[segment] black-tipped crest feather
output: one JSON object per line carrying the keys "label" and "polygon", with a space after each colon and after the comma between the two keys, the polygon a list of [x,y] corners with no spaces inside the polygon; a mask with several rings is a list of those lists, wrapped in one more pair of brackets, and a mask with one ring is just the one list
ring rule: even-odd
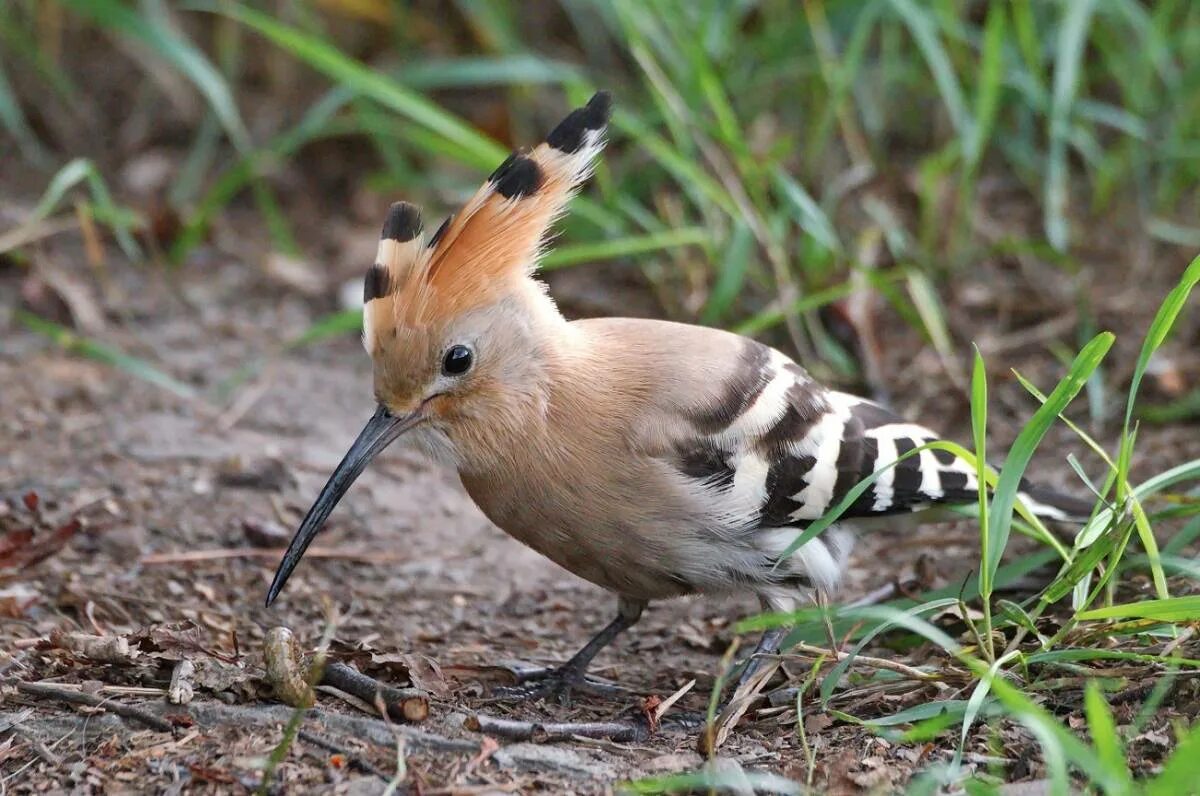
{"label": "black-tipped crest feather", "polygon": [[586,106],[573,111],[546,137],[546,144],[567,154],[573,154],[583,146],[586,132],[601,129],[606,125],[611,115],[612,103],[611,93],[599,90],[589,101]]}
{"label": "black-tipped crest feather", "polygon": [[443,236],[454,219],[454,215],[449,215],[443,221],[436,230],[426,245],[430,248],[436,247]]}
{"label": "black-tipped crest feather", "polygon": [[375,262],[368,270],[364,280],[364,289],[363,298],[364,304],[378,298],[388,295],[391,291],[391,280],[387,267]]}
{"label": "black-tipped crest feather", "polygon": [[497,193],[509,199],[532,195],[536,192],[542,181],[541,169],[536,162],[527,156],[514,153],[493,173],[491,180]]}
{"label": "black-tipped crest feather", "polygon": [[392,204],[382,229],[381,238],[403,243],[413,240],[422,230],[421,214],[419,208],[412,204],[405,202],[397,202]]}

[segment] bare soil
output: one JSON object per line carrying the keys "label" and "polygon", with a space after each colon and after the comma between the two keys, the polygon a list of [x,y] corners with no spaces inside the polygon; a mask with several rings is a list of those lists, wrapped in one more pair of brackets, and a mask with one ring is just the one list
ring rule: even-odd
{"label": "bare soil", "polygon": [[[605,792],[624,780],[699,767],[695,731],[665,726],[647,740],[628,744],[585,738],[553,743],[494,741],[463,725],[476,712],[531,721],[597,721],[636,717],[651,694],[663,699],[694,678],[696,685],[672,711],[703,711],[736,620],[756,610],[752,601],[681,600],[653,606],[640,625],[601,655],[593,671],[639,692],[621,700],[578,695],[571,704],[491,704],[486,696],[505,660],[561,662],[613,616],[614,600],[510,539],[481,516],[451,474],[400,448],[386,452],[346,497],[318,542],[327,557],[308,556],[271,610],[262,604],[281,547],[372,408],[368,362],[352,335],[290,352],[278,348],[332,308],[329,294],[309,298],[272,276],[254,256],[236,257],[216,245],[178,271],[125,263],[111,250],[104,270],[88,269],[77,233],[39,243],[33,267],[0,261],[0,529],[13,547],[31,526],[45,559],[22,562],[0,549],[0,670],[0,769],[7,792],[246,792],[254,790],[293,710],[275,700],[263,674],[263,637],[271,627],[288,626],[310,651],[320,642],[331,606],[337,616],[331,653],[385,682],[422,685],[434,694],[427,721],[390,727],[373,712],[322,692],[270,788],[278,792],[380,793],[397,769],[396,738],[401,738],[410,792]],[[1071,298],[1062,270],[1000,263],[946,288],[958,341],[979,340],[993,370],[993,449],[1001,452],[1033,405],[1005,372],[1014,365],[1045,387],[1061,372],[1048,346],[1075,346],[1074,325],[1053,325]],[[813,757],[811,772],[795,729],[795,713],[787,708],[751,713],[719,753],[727,770],[771,771],[830,792],[891,791],[955,748],[957,729],[925,744],[901,744],[811,707],[804,721]],[[962,523],[863,536],[842,599],[851,600],[895,582],[918,589],[958,583],[975,567],[976,529]],[[93,359],[65,351],[18,322],[19,306],[43,313],[64,309],[29,286],[49,266],[68,274],[100,312],[103,339],[160,366],[207,397],[189,401]],[[884,371],[897,409],[965,439],[967,399],[930,350],[891,313],[882,310]],[[1179,268],[1172,262],[1137,276],[1097,258],[1089,270],[1096,324],[1122,333],[1105,378],[1110,390],[1123,391],[1142,330]],[[975,727],[965,765],[1017,782],[1037,782],[1044,774],[1035,741],[1015,724],[995,722]],[[1194,684],[1181,680],[1131,751],[1149,771],[1172,744],[1171,720],[1200,711]],[[1145,428],[1137,470],[1144,475],[1200,454],[1195,425]],[[843,697],[837,709],[866,719],[960,691],[963,683],[948,683]],[[16,681],[53,683],[168,718],[172,732],[150,729],[145,722],[18,691]],[[629,305],[579,273],[558,280],[570,311]],[[1063,457],[1083,447],[1061,428],[1047,439],[1037,473],[1054,484],[1073,481]],[[124,637],[131,650],[108,663],[71,646],[69,633]],[[175,706],[163,698],[175,666],[185,658],[197,667],[192,701]],[[1190,379],[1196,378],[1196,322],[1188,319],[1168,359]],[[1111,677],[1129,676],[1130,698],[1116,705],[1120,723],[1132,719],[1152,682],[1114,670]],[[1047,707],[1078,718],[1078,683],[1045,695]],[[914,663],[938,659],[930,649],[892,650],[883,645],[872,653]],[[809,664],[795,660],[784,667],[794,683],[804,681]],[[363,223],[352,230],[371,250],[376,230]],[[629,267],[611,273],[636,286]],[[247,377],[218,394],[238,372]],[[1098,432],[1111,441],[1112,422]]]}

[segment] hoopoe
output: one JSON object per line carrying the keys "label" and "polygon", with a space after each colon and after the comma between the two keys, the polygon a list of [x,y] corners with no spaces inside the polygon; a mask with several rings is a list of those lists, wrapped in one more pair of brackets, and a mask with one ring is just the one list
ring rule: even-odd
{"label": "hoopoe", "polygon": [[[753,592],[767,611],[791,611],[805,593],[833,591],[850,554],[854,521],[977,501],[975,467],[942,451],[925,450],[885,471],[850,507],[840,522],[780,560],[802,528],[819,518],[865,477],[939,435],[871,401],[826,388],[780,351],[728,331],[664,321],[622,318],[567,321],[533,275],[549,229],[591,171],[602,148],[612,100],[603,91],[565,118],[532,152],[514,152],[463,207],[426,240],[418,208],[402,201],[391,206],[364,286],[363,343],[373,362],[376,409],[298,528],[270,586],[268,606],[276,597],[340,498],[373,457],[403,434],[457,471],[467,492],[488,518],[503,530],[568,570],[617,595],[617,617],[573,657],[526,693],[544,695],[583,684],[586,667],[599,651],[638,620],[649,601],[686,595]],[[1021,497],[1033,512],[1064,521],[1082,510],[1072,500],[1027,487]],[[766,632],[755,654],[778,653],[783,631]]]}

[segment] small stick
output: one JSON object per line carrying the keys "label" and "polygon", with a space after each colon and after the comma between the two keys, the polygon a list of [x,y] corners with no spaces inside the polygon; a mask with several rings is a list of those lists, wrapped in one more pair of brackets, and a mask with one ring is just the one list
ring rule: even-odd
{"label": "small stick", "polygon": [[59,767],[62,763],[62,759],[36,737],[31,730],[20,722],[12,723],[11,729],[24,740],[28,743],[39,758],[52,767]]}
{"label": "small stick", "polygon": [[377,777],[386,782],[389,778],[385,773],[357,754],[341,748],[332,741],[306,729],[301,729],[297,734],[299,739],[332,753],[343,755],[349,764],[363,772]]}
{"label": "small stick", "polygon": [[131,663],[137,654],[136,650],[131,650],[127,637],[113,635],[105,636],[88,634],[79,632],[66,632],[56,629],[49,634],[49,642],[55,647],[73,652],[96,662],[118,664]]}
{"label": "small stick", "polygon": [[694,678],[687,683],[654,708],[653,721],[656,725],[664,715],[676,702],[690,691],[697,684]]}
{"label": "small stick", "polygon": [[429,700],[425,693],[417,689],[402,689],[389,686],[361,673],[345,664],[339,663],[331,663],[326,666],[322,677],[321,684],[330,686],[353,696],[369,704],[375,704],[376,693],[381,697],[386,707],[388,717],[395,721],[418,722],[425,720],[429,712]]}
{"label": "small stick", "polygon": [[[919,680],[926,681],[942,679],[939,674],[925,671],[894,661],[859,654],[855,656],[855,661],[876,668],[889,670]],[[806,655],[831,657],[838,662],[850,656],[849,652],[835,651],[801,642],[793,645],[792,652],[798,651]],[[800,657],[793,654],[786,654],[780,657]]]}
{"label": "small stick", "polygon": [[[236,558],[280,558],[285,552],[287,548],[262,548],[245,547],[241,548],[222,548],[192,551],[182,551],[148,554],[140,558],[140,564],[147,565],[193,563]],[[385,563],[397,563],[409,560],[408,556],[353,549],[314,546],[309,548],[305,554],[307,557]]]}
{"label": "small stick", "polygon": [[916,580],[907,580],[902,583],[898,580],[894,580],[846,604],[847,608],[854,608],[875,605],[889,600],[899,595],[903,595],[906,589],[916,584]]}
{"label": "small stick", "polygon": [[325,685],[319,685],[314,688],[318,692],[330,695],[338,699],[370,716],[379,716],[381,712],[378,707],[372,705],[358,698],[331,686]]}
{"label": "small stick", "polygon": [[[159,697],[167,694],[167,690],[158,687],[118,686],[110,685],[100,685],[93,693],[139,696]],[[79,692],[83,690],[82,685],[73,683],[61,683],[54,686],[64,691]],[[1,732],[4,725],[0,725]]]}
{"label": "small stick", "polygon": [[607,740],[620,742],[643,741],[650,735],[648,729],[643,723],[627,722],[581,722],[547,723],[520,721],[493,717],[477,713],[468,717],[464,724],[467,729],[510,740],[519,741],[548,742],[570,740],[576,737]]}
{"label": "small stick", "polygon": [[47,683],[19,681],[15,683],[18,690],[29,695],[45,697],[67,703],[99,708],[125,718],[139,722],[146,726],[161,732],[173,732],[173,727],[170,722],[133,706],[100,698],[88,693],[63,689]]}

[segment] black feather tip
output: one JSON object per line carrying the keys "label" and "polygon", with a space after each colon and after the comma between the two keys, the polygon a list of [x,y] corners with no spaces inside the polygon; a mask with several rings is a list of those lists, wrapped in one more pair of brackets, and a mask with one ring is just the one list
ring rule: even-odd
{"label": "black feather tip", "polygon": [[453,219],[453,215],[446,218],[437,229],[427,243],[428,248],[435,248],[437,245],[444,235]]}
{"label": "black feather tip", "polygon": [[589,101],[586,106],[572,111],[547,137],[546,142],[552,147],[568,154],[575,153],[583,146],[586,132],[602,129],[607,123],[611,115],[612,105],[612,97],[608,91],[598,91]]}
{"label": "black feather tip", "polygon": [[506,198],[511,199],[535,194],[542,180],[541,170],[537,163],[530,158],[514,152],[490,177],[496,191]]}
{"label": "black feather tip", "polygon": [[364,280],[364,287],[363,300],[365,304],[372,300],[386,296],[391,291],[390,277],[387,268],[381,264],[375,263],[368,270]]}
{"label": "black feather tip", "polygon": [[405,202],[395,202],[390,208],[382,230],[381,237],[401,243],[409,242],[419,235],[422,229],[421,214],[419,208],[412,204]]}

